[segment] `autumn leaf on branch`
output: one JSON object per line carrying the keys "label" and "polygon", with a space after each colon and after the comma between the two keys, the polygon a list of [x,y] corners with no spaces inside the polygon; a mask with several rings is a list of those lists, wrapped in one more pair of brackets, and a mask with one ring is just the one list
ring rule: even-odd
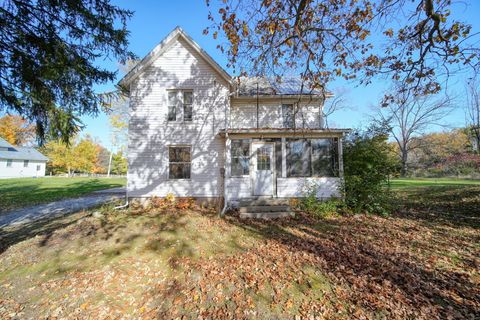
{"label": "autumn leaf on branch", "polygon": [[465,4],[436,0],[390,0],[376,1],[366,0],[358,1],[336,0],[327,1],[313,0],[290,1],[270,0],[232,0],[228,1],[207,1],[211,25],[206,29],[223,33],[227,42],[219,47],[227,52],[230,66],[234,67],[235,72],[278,77],[288,73],[300,74],[306,83],[305,89],[324,88],[332,79],[343,78],[348,80],[357,79],[358,83],[369,84],[376,76],[399,81],[404,84],[403,91],[408,91],[415,95],[425,95],[437,93],[445,86],[450,76],[458,72],[478,72],[480,65],[479,32],[473,32],[470,24],[459,20],[461,11],[465,10]]}

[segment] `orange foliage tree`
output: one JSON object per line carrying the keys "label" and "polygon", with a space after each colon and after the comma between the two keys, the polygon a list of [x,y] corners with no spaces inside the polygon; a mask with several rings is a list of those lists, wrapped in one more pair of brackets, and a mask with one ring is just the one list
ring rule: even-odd
{"label": "orange foliage tree", "polygon": [[27,121],[21,117],[17,115],[6,115],[0,119],[0,137],[1,137],[11,144],[21,146],[33,141],[35,137],[35,126],[31,124]]}

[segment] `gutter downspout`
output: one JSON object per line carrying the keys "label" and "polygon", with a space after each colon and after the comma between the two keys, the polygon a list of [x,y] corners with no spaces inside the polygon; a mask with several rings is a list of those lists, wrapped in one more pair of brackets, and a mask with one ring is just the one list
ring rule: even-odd
{"label": "gutter downspout", "polygon": [[125,204],[118,206],[114,207],[114,210],[118,210],[120,209],[127,208],[129,206],[128,189],[128,180],[127,182],[127,186],[125,196]]}
{"label": "gutter downspout", "polygon": [[224,217],[226,211],[228,207],[228,203],[226,195],[227,193],[227,186],[226,182],[227,176],[227,145],[226,143],[228,139],[227,124],[228,124],[227,117],[228,112],[227,109],[230,104],[230,98],[238,92],[234,91],[228,95],[229,100],[227,104],[225,104],[225,121],[224,119],[225,127],[225,140],[224,161],[224,172],[223,183],[223,187],[224,205],[220,213],[220,217]]}

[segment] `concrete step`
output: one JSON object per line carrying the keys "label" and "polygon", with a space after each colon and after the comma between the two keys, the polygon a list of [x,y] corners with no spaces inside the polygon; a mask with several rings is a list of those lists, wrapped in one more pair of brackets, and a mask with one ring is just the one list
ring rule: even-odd
{"label": "concrete step", "polygon": [[291,217],[295,216],[293,212],[240,212],[240,218],[246,218],[267,219],[271,219],[282,218]]}
{"label": "concrete step", "polygon": [[258,206],[244,206],[239,208],[239,212],[241,213],[248,212],[287,212],[291,211],[289,206],[285,205],[262,205]]}
{"label": "concrete step", "polygon": [[288,206],[289,204],[290,199],[286,198],[253,198],[251,199],[241,199],[239,203],[240,207],[253,206]]}

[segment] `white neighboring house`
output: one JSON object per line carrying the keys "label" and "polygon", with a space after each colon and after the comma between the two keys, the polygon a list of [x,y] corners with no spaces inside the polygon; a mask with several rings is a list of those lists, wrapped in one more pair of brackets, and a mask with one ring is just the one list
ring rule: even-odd
{"label": "white neighboring house", "polygon": [[239,200],[259,197],[274,198],[301,197],[309,185],[316,185],[318,198],[340,197],[338,188],[343,175],[342,150],[342,137],[349,129],[323,129],[322,108],[324,95],[317,91],[304,93],[300,81],[295,79],[286,79],[279,85],[265,78],[233,78],[223,69],[178,26],[118,83],[129,92],[130,100],[127,189],[129,198],[164,197],[170,192],[179,197],[211,198],[225,200],[227,204],[235,204]]}
{"label": "white neighboring house", "polygon": [[45,176],[46,163],[49,159],[35,149],[28,147],[17,147],[13,146],[0,137],[0,178],[38,177],[41,177]]}

